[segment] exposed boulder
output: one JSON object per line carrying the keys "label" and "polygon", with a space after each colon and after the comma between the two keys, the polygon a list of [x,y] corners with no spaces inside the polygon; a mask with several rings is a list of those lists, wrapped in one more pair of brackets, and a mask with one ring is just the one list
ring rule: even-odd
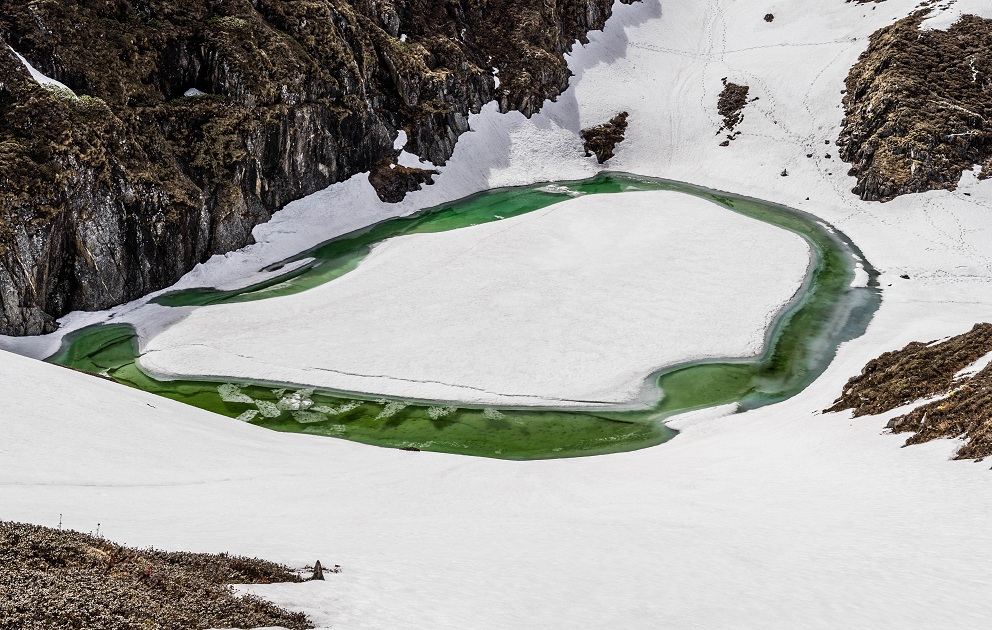
{"label": "exposed boulder", "polygon": [[628,124],[629,112],[620,112],[608,122],[594,127],[582,130],[581,135],[584,142],[585,157],[595,154],[600,165],[613,157],[616,145],[624,140]]}
{"label": "exposed boulder", "polygon": [[378,163],[370,172],[369,180],[381,200],[388,203],[395,203],[401,201],[407,193],[420,190],[423,185],[429,185],[433,183],[433,176],[437,174],[437,171],[404,166],[396,163],[394,159],[388,158]]}
{"label": "exposed boulder", "polygon": [[843,101],[846,113],[839,141],[841,158],[852,165],[849,173],[859,181],[852,191],[867,200],[889,201],[899,195],[937,189],[954,189],[964,171],[982,164],[984,176],[992,167],[992,128],[989,121],[992,116],[992,20],[967,15],[945,31],[920,28],[928,8],[873,33],[870,44],[848,76]]}
{"label": "exposed boulder", "polygon": [[727,134],[725,139],[720,146],[728,146],[739,134],[732,133],[736,126],[743,122],[743,111],[748,102],[749,86],[729,82],[726,77],[722,79],[724,87],[718,98],[717,105],[718,114],[723,117],[723,123],[717,131],[718,135],[726,130],[731,133]]}

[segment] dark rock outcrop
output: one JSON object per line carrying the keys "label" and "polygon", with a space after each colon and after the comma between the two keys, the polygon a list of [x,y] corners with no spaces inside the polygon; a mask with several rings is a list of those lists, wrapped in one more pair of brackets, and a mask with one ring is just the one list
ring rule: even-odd
{"label": "dark rock outcrop", "polygon": [[[55,318],[69,311],[107,308],[171,284],[201,260],[251,243],[251,229],[285,204],[363,171],[379,170],[377,193],[391,201],[431,180],[429,170],[380,171],[395,155],[392,142],[401,128],[408,136],[407,150],[441,166],[451,155],[458,136],[468,130],[468,115],[495,99],[503,111],[518,110],[529,116],[567,87],[569,74],[563,55],[590,30],[602,28],[611,11],[612,0],[108,0],[39,0],[31,3],[0,3],[0,246],[0,333],[23,335],[52,331]],[[6,43],[25,56],[37,69],[69,86],[75,95],[36,84]],[[501,84],[496,88],[493,67],[499,68]]]}
{"label": "dark rock outcrop", "polygon": [[732,131],[743,119],[743,111],[748,101],[749,86],[729,82],[724,77],[723,82],[724,88],[721,92],[718,99],[717,108],[719,115],[723,117],[723,124],[718,133],[724,130]]}
{"label": "dark rock outcrop", "polygon": [[581,136],[584,142],[585,157],[595,154],[599,163],[602,164],[614,156],[615,146],[623,141],[628,125],[629,112],[620,112],[607,123],[590,128],[581,131]]}
{"label": "dark rock outcrop", "polygon": [[992,128],[989,121],[992,116],[992,20],[967,15],[946,31],[921,29],[921,23],[928,13],[926,8],[873,34],[868,48],[848,75],[844,100],[846,115],[839,141],[841,158],[852,165],[850,174],[859,180],[853,191],[866,200],[888,201],[899,195],[937,189],[955,189],[964,170],[983,164],[983,175],[992,169]]}
{"label": "dark rock outcrop", "polygon": [[992,404],[992,366],[988,366],[974,374],[955,378],[958,373],[992,351],[992,323],[975,324],[971,331],[940,342],[914,342],[897,351],[888,352],[869,362],[859,375],[849,380],[840,398],[826,412],[854,409],[854,417],[885,412],[911,403],[933,397],[939,398],[891,420],[886,427],[897,433],[908,432],[912,433],[906,444],[916,444],[939,438],[963,438],[967,441],[955,456],[960,459],[989,457],[992,453],[992,418],[988,415]]}
{"label": "dark rock outcrop", "polygon": [[723,123],[717,131],[717,136],[725,131],[729,132],[719,146],[727,146],[741,134],[739,132],[734,133],[734,128],[743,121],[743,112],[748,102],[749,86],[728,82],[727,78],[722,79],[724,87],[718,98],[717,105],[718,114],[723,117]]}
{"label": "dark rock outcrop", "polygon": [[370,171],[369,180],[381,200],[388,203],[395,203],[401,201],[407,193],[420,190],[423,185],[429,185],[433,183],[433,177],[438,171],[404,166],[397,164],[394,158],[386,158],[379,163]]}

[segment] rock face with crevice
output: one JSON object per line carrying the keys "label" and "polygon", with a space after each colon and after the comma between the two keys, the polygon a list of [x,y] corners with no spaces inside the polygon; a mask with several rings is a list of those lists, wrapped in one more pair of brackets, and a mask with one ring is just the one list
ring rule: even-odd
{"label": "rock face with crevice", "polygon": [[[468,115],[494,99],[503,111],[516,110],[529,116],[567,88],[569,73],[563,57],[574,41],[603,26],[611,12],[612,0],[109,0],[104,1],[38,0],[0,3],[0,253],[0,334],[30,335],[53,331],[54,319],[70,311],[107,308],[171,284],[201,260],[251,243],[251,229],[287,203],[361,172],[379,169],[372,179],[381,198],[393,201],[429,182],[431,171],[392,166],[394,137],[403,129],[409,139],[406,150],[440,166],[450,158],[459,135],[468,130]],[[10,47],[43,73],[67,85],[74,94],[38,85]]]}
{"label": "rock face with crevice", "polygon": [[954,190],[964,171],[982,164],[984,174],[992,170],[992,20],[967,15],[946,31],[924,29],[921,24],[930,10],[924,9],[872,34],[870,45],[847,77],[844,104],[846,115],[839,141],[842,159],[852,164],[850,174],[858,180],[853,192],[868,200],[887,201],[903,194],[939,189]]}

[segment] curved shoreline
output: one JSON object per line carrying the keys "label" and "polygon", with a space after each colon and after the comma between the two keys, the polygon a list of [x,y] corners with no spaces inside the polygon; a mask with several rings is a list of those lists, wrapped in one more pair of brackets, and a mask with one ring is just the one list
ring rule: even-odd
{"label": "curved shoreline", "polygon": [[[708,199],[728,209],[799,234],[811,247],[811,259],[806,281],[794,297],[773,318],[759,356],[737,359],[707,359],[662,367],[649,375],[633,408],[631,404],[588,407],[522,407],[429,401],[300,387],[294,385],[226,378],[157,380],[133,364],[138,352],[136,340],[120,324],[84,329],[67,337],[60,352],[48,360],[108,374],[116,380],[277,430],[330,435],[380,445],[516,459],[579,456],[638,449],[661,443],[675,435],[660,420],[684,411],[734,402],[744,409],[772,403],[798,393],[825,369],[840,343],[861,334],[879,302],[874,271],[850,240],[812,215],[777,204],[682,183],[610,172],[577,182],[563,182],[485,192],[408,217],[385,222],[333,239],[271,267],[310,258],[315,260],[284,275],[237,291],[189,290],[160,296],[159,303],[207,304],[258,299],[301,291],[344,274],[357,264],[369,243],[403,233],[455,228],[485,220],[485,216],[460,216],[457,209],[477,200],[505,194],[512,201],[536,199],[537,205],[514,209],[517,215],[562,201],[562,194],[614,193],[632,190],[673,190]],[[856,263],[863,265],[870,278],[869,287],[850,287]],[[109,366],[90,360],[109,351],[120,360]],[[304,392],[304,400],[294,410],[283,394]],[[227,401],[218,391],[224,387],[235,387],[238,395]],[[316,421],[311,410],[327,409],[326,420]],[[111,344],[92,343],[105,332],[112,338]],[[499,434],[515,425],[521,430],[513,436]],[[471,427],[474,431],[452,431],[455,424]],[[533,430],[549,432],[535,441]],[[349,248],[360,256],[341,256]],[[491,211],[491,221],[504,217]],[[418,425],[412,430],[399,430],[405,425]]]}

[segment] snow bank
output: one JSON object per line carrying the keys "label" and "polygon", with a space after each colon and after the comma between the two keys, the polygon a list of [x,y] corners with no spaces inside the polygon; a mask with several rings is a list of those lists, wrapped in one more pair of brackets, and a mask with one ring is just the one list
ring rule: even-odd
{"label": "snow bank", "polygon": [[946,30],[955,23],[964,15],[976,15],[983,18],[992,18],[992,5],[986,0],[954,0],[942,3],[935,7],[930,17],[923,22],[924,28],[935,30]]}
{"label": "snow bank", "polygon": [[755,356],[760,353],[768,324],[801,287],[809,261],[808,244],[799,236],[688,195],[672,192],[641,192],[575,198],[526,215],[449,232],[405,236],[381,243],[353,273],[306,292],[286,297],[200,309],[146,343],[140,363],[147,371],[172,377],[191,376],[231,377],[290,383],[400,397],[495,404],[546,404],[619,403],[633,401],[643,389],[645,377],[660,367],[706,358]]}

